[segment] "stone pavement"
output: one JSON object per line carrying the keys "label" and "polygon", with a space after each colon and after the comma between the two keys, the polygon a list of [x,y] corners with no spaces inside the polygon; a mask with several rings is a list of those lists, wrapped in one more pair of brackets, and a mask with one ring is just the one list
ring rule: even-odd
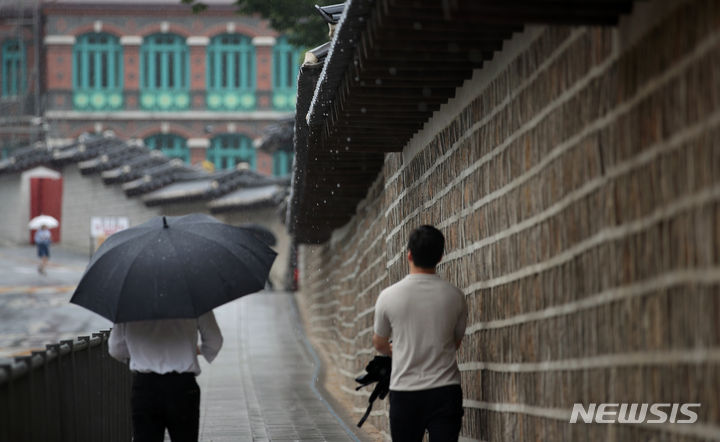
{"label": "stone pavement", "polygon": [[[204,442],[241,441],[365,441],[364,433],[352,433],[357,429],[347,416],[337,414],[315,386],[314,380],[320,375],[320,362],[305,337],[292,295],[288,293],[264,292],[244,297],[214,310],[226,342],[214,363],[208,365],[201,357],[202,373],[198,378],[201,389],[201,405],[200,440]],[[54,246],[46,277],[38,274],[34,246],[0,247],[0,359],[51,343],[110,328],[111,322],[68,301],[89,260],[88,254],[76,253]]]}
{"label": "stone pavement", "polygon": [[354,424],[342,420],[319,393],[314,384],[319,368],[319,362],[305,338],[297,313],[292,294],[265,292],[245,297],[214,310],[225,339],[224,347],[213,364],[202,363],[203,372],[198,379],[201,389],[201,417],[200,440],[205,442],[236,441],[353,441],[364,440],[363,436],[354,434]]}

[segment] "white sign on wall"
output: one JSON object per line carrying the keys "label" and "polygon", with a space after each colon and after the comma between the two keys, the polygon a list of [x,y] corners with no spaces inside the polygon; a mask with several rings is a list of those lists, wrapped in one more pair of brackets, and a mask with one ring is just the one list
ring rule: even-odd
{"label": "white sign on wall", "polygon": [[117,232],[129,228],[129,219],[126,217],[95,217],[95,216],[91,218],[91,224],[90,228],[92,238],[98,238],[107,237]]}

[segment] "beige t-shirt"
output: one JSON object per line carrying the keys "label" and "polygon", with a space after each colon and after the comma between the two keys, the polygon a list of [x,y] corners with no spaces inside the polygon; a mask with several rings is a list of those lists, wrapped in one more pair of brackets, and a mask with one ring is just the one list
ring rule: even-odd
{"label": "beige t-shirt", "polygon": [[456,384],[460,384],[460,376],[456,359],[456,344],[464,335],[467,316],[467,306],[464,293],[435,274],[409,274],[405,278],[381,292],[376,303],[375,312],[374,332],[380,336],[391,338],[393,349],[390,389],[398,391],[416,391]]}

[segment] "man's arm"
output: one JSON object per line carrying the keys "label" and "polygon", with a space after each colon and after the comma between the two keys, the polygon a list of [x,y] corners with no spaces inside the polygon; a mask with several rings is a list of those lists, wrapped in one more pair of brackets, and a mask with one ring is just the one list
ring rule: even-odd
{"label": "man's arm", "polygon": [[108,351],[111,357],[121,362],[125,363],[130,359],[130,355],[125,338],[125,324],[115,324],[111,331],[108,341]]}
{"label": "man's arm", "polygon": [[459,290],[458,291],[461,301],[460,311],[457,318],[455,330],[454,331],[456,343],[456,350],[460,348],[465,333],[468,313],[467,304],[464,294]]}
{"label": "man's arm", "polygon": [[212,362],[220,351],[223,343],[223,338],[212,310],[198,318],[198,328],[201,338],[201,345],[199,350],[199,354],[202,354],[208,362]]}
{"label": "man's arm", "polygon": [[392,325],[385,311],[384,294],[382,291],[376,302],[375,308],[374,325],[373,327],[374,333],[372,340],[375,349],[382,354],[390,356],[392,355],[392,348],[389,337],[392,335]]}
{"label": "man's arm", "polygon": [[392,346],[388,337],[384,337],[377,334],[374,334],[372,339],[374,348],[380,353],[388,356],[392,356]]}

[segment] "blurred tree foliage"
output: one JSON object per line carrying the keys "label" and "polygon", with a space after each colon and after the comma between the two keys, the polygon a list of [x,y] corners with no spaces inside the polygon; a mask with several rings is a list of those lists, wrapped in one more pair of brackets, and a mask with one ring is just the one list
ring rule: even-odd
{"label": "blurred tree foliage", "polygon": [[[258,14],[269,21],[272,28],[285,35],[291,44],[304,49],[309,49],[328,41],[328,27],[326,23],[315,9],[315,5],[325,6],[331,4],[341,3],[341,0],[236,0],[237,14],[249,15]],[[185,4],[191,5],[194,12],[198,13],[207,9],[207,5],[200,0],[180,0]]]}

